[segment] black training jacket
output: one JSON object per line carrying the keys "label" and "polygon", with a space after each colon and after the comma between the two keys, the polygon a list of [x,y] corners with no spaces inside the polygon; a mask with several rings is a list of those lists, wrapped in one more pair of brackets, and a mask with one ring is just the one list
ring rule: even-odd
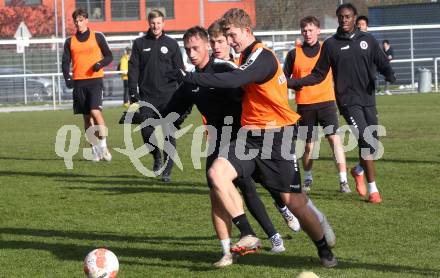
{"label": "black training jacket", "polygon": [[[224,125],[224,117],[229,116],[233,116],[233,125],[240,127],[241,109],[241,99],[244,92],[239,88],[232,89],[230,88],[221,88],[203,87],[187,83],[182,83],[182,84],[173,96],[167,107],[167,112],[176,112],[181,115],[190,107],[195,104],[200,112],[206,119],[208,125],[212,125],[216,127],[220,127]],[[231,62],[215,59],[211,57],[207,65],[202,69],[198,70],[198,72],[209,73],[214,73],[229,72],[238,67]]]}
{"label": "black training jacket", "polygon": [[128,83],[130,92],[136,91],[139,86],[139,91],[140,99],[147,101],[151,98],[160,98],[169,99],[177,87],[177,82],[165,77],[165,73],[174,69],[184,68],[182,57],[178,44],[174,39],[163,34],[157,39],[154,36],[149,30],[147,34],[137,39],[133,42],[132,53],[130,57],[128,71]]}
{"label": "black training jacket", "polygon": [[210,73],[196,73],[198,74],[188,73],[183,77],[183,81],[192,84],[198,84],[202,86],[208,87],[210,86],[218,88],[235,88],[252,83],[264,83],[272,79],[276,73],[278,68],[278,61],[270,50],[263,48],[260,54],[254,54],[253,59],[248,59],[252,53],[252,49],[255,44],[260,42],[259,41],[255,41],[244,50],[242,54],[242,60],[247,62],[243,64],[236,70],[229,72],[218,73],[214,75]]}
{"label": "black training jacket", "polygon": [[370,33],[363,32],[358,29],[352,34],[343,33],[338,29],[337,33],[323,42],[320,56],[311,74],[301,79],[295,81],[295,87],[312,85],[317,84],[324,80],[330,68],[332,69],[335,86],[336,100],[339,108],[356,105],[363,106],[375,106],[375,89],[376,69],[383,75],[387,81],[394,82],[395,80],[394,73],[386,56],[376,40]]}

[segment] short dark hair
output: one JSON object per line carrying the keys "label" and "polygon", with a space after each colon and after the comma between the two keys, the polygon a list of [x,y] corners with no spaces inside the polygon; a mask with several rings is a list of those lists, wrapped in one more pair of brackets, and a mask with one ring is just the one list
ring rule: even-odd
{"label": "short dark hair", "polygon": [[151,10],[148,14],[147,19],[148,17],[148,21],[152,20],[152,19],[160,17],[164,18],[164,14],[159,10],[153,9],[155,10]]}
{"label": "short dark hair", "polygon": [[320,22],[316,17],[312,16],[306,16],[300,20],[300,28],[302,28],[306,27],[307,24],[312,24],[316,26],[316,27],[320,27]]}
{"label": "short dark hair", "polygon": [[85,18],[88,18],[88,14],[86,10],[81,7],[79,8],[78,8],[72,13],[72,17],[74,21],[75,21],[77,17],[81,16]]}
{"label": "short dark hair", "polygon": [[336,15],[339,16],[340,11],[343,9],[348,9],[352,10],[354,15],[356,16],[358,14],[357,11],[356,7],[353,4],[349,3],[343,3],[345,4],[341,4],[336,10]]}
{"label": "short dark hair", "polygon": [[386,39],[382,41],[382,44],[386,44],[385,43],[389,45],[390,45],[390,44],[389,40]]}
{"label": "short dark hair", "polygon": [[203,27],[199,26],[194,26],[187,30],[186,31],[183,36],[183,40],[184,42],[188,42],[190,38],[197,36],[203,40],[207,42],[208,42],[208,34],[206,30]]}
{"label": "short dark hair", "polygon": [[226,36],[225,35],[225,34],[221,24],[221,19],[217,19],[210,25],[207,31],[210,37]]}
{"label": "short dark hair", "polygon": [[356,26],[358,23],[358,22],[362,20],[365,21],[367,26],[369,25],[369,21],[368,17],[364,15],[361,15],[357,17],[356,22]]}

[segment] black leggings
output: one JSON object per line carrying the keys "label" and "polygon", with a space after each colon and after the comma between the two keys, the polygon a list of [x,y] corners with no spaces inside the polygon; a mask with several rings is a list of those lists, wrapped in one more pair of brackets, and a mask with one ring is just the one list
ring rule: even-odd
{"label": "black leggings", "polygon": [[[242,193],[244,201],[249,211],[263,229],[269,238],[276,234],[277,232],[273,224],[268,215],[264,205],[258,195],[256,191],[255,184],[251,178],[242,179],[241,178],[234,180],[234,184],[239,187]],[[281,201],[280,195],[278,194],[279,201]]]}
{"label": "black leggings", "polygon": [[[155,146],[157,146],[157,139],[154,134],[155,126],[146,126],[140,130],[141,132],[144,144],[146,144],[150,150],[155,160],[160,160],[162,158],[161,150]],[[158,119],[159,115],[151,107],[143,106],[139,108],[143,119],[152,118]],[[150,102],[150,104],[154,106],[161,115],[161,117],[165,117],[164,113],[167,103],[168,102],[164,101],[159,103]],[[173,123],[178,130],[185,119],[191,112],[192,106]],[[163,130],[165,141],[168,141],[175,149],[176,145],[176,141],[174,137],[169,130]],[[172,159],[169,159],[163,173],[170,175],[174,163]],[[164,150],[163,155],[164,162],[166,162],[168,158],[168,155]]]}

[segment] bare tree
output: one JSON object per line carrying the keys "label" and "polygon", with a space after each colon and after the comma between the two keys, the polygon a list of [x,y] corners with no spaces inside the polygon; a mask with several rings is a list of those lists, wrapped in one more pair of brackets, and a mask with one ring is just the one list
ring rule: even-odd
{"label": "bare tree", "polygon": [[[286,30],[299,29],[299,20],[305,16],[312,15],[324,22],[325,17],[336,18],[335,11],[342,1],[338,0],[310,0],[306,1],[292,0],[255,0],[256,10],[256,28],[259,30]],[[372,0],[351,0],[349,1],[343,1],[344,3],[349,2],[353,3],[357,7],[359,14],[366,14],[368,10],[367,4]]]}
{"label": "bare tree", "polygon": [[291,1],[281,0],[255,0],[256,8],[256,13],[257,29],[262,30],[271,30],[280,29],[284,30],[293,29],[297,26],[297,22],[299,19],[301,12],[304,8],[304,2],[295,0]]}

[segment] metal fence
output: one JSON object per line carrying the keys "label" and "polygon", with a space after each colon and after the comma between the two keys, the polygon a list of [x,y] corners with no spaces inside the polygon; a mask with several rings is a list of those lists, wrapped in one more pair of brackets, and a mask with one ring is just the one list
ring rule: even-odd
{"label": "metal fence", "polygon": [[[55,105],[72,99],[72,91],[66,88],[61,73],[61,62],[64,40],[60,38],[53,38],[49,39],[32,39],[28,41],[18,40],[0,40],[0,104],[9,103],[17,103],[50,102]],[[417,90],[418,68],[425,68],[434,73],[434,90],[438,92],[437,69],[437,64],[440,59],[440,25],[420,25],[418,26],[402,26],[376,27],[368,29],[380,43],[384,39],[389,40],[394,50],[395,58],[392,62],[397,78],[396,85],[390,88],[396,92],[407,92]],[[117,69],[119,62],[125,48],[131,45],[136,36],[114,36],[106,38],[114,56],[113,62],[105,69],[104,87],[104,99],[120,99],[122,104],[123,84]],[[295,39],[300,37],[300,30],[293,31],[277,31],[255,32],[256,36],[275,52],[281,63],[288,51],[294,47]],[[324,39],[334,33],[334,29],[321,30],[321,38]],[[181,39],[182,35],[171,35],[182,44]],[[189,65],[187,58],[182,48],[185,62]],[[383,86],[383,80],[379,78],[379,85]]]}

